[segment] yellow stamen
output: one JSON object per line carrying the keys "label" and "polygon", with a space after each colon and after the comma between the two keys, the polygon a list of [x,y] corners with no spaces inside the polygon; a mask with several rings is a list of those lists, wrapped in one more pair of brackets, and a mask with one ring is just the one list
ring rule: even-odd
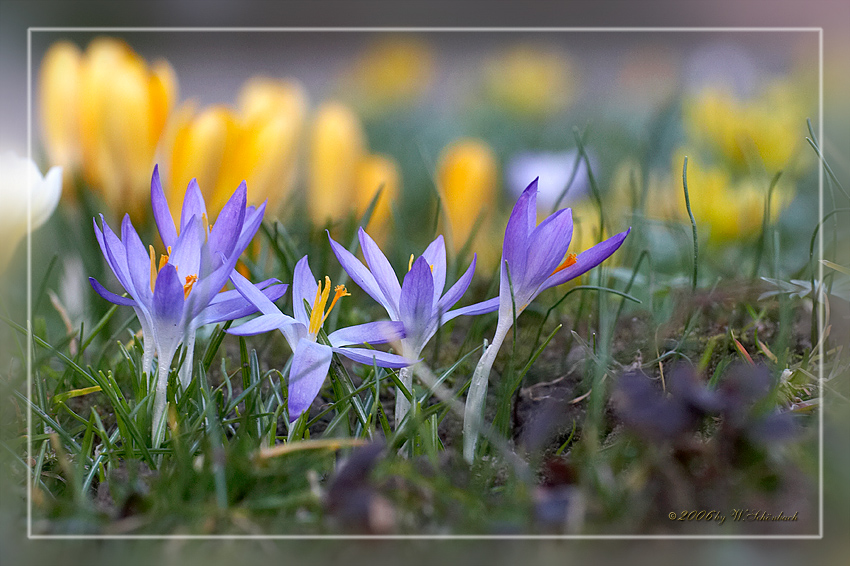
{"label": "yellow stamen", "polygon": [[202,213],[202,221],[205,231],[207,239],[208,238],[210,233],[211,227],[208,220],[206,213]]}
{"label": "yellow stamen", "polygon": [[330,278],[326,276],[325,278],[324,289],[321,281],[318,281],[317,293],[313,304],[308,328],[308,332],[312,335],[316,335],[340,297],[349,295],[344,285],[338,285],[335,289],[335,294],[327,311],[324,310],[330,295],[330,289],[331,283]]}
{"label": "yellow stamen", "polygon": [[[335,290],[335,294],[327,311],[324,315],[322,319],[322,324],[324,323],[339,298],[346,296],[350,296],[350,293],[348,293],[346,287],[343,285],[337,285],[334,290]],[[328,281],[328,287],[330,282]]]}
{"label": "yellow stamen", "polygon": [[186,281],[183,286],[184,292],[184,299],[186,299],[190,293],[192,289],[194,284],[198,281],[198,275],[190,275],[186,277]]}
{"label": "yellow stamen", "polygon": [[570,253],[562,263],[555,269],[551,275],[553,275],[566,268],[575,264],[577,260],[576,258],[576,254]]}
{"label": "yellow stamen", "polygon": [[155,281],[158,271],[156,268],[155,259],[155,251],[152,245],[149,245],[150,261],[150,285],[152,293],[154,290]]}
{"label": "yellow stamen", "polygon": [[[412,266],[414,261],[414,254],[411,254],[409,261],[408,271],[412,270]],[[433,273],[434,269],[434,265],[429,265],[431,273]]]}
{"label": "yellow stamen", "polygon": [[153,246],[149,244],[150,264],[150,283],[152,293],[155,287],[155,282],[159,271],[167,264],[169,257],[172,252],[172,248],[169,245],[167,248],[168,254],[162,254],[157,265],[155,258],[155,251]]}

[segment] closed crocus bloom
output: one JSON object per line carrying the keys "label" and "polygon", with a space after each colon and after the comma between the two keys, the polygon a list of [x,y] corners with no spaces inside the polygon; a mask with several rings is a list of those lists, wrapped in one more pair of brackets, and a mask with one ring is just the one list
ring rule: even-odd
{"label": "closed crocus bloom", "polygon": [[30,213],[29,228],[35,230],[47,221],[57,206],[62,190],[62,167],[54,166],[43,176],[33,161],[10,152],[0,154],[0,197],[4,205],[0,208],[0,272],[2,272],[23,237],[27,234],[28,224],[28,209]]}
{"label": "closed crocus bloom", "polygon": [[[187,184],[194,177],[204,189],[204,195],[213,207],[223,206],[229,197],[233,186],[245,180],[249,187],[248,204],[257,204],[267,200],[270,211],[278,210],[295,181],[299,144],[302,134],[307,103],[303,88],[296,82],[257,78],[246,83],[240,92],[238,108],[234,110],[221,105],[208,107],[198,112],[191,103],[181,108],[173,120],[164,144],[164,150],[169,159],[168,168],[172,191]],[[180,194],[170,194],[170,200],[176,201]]]}
{"label": "closed crocus bloom", "polygon": [[161,61],[150,66],[124,42],[110,38],[97,38],[89,45],[80,68],[80,117],[83,172],[87,183],[102,193],[107,204],[112,210],[127,209],[134,217],[141,217],[145,213],[149,187],[149,175],[154,163],[154,154],[176,97],[176,80],[172,67]]}
{"label": "closed crocus bloom", "polygon": [[318,109],[312,129],[310,144],[308,205],[313,222],[323,223],[330,219],[342,218],[349,213],[351,205],[351,194],[357,182],[358,169],[366,154],[365,138],[359,118],[348,107],[336,102],[327,102]]}
{"label": "closed crocus bloom", "polygon": [[355,196],[356,213],[358,217],[364,214],[379,189],[381,193],[370,220],[369,225],[374,227],[375,237],[380,241],[385,241],[389,234],[389,227],[392,214],[392,203],[399,195],[401,180],[398,166],[394,159],[385,155],[375,154],[366,157],[360,162],[357,168],[355,190]]}
{"label": "closed crocus bloom", "polygon": [[82,158],[80,144],[81,137],[79,107],[80,103],[80,70],[82,62],[82,53],[75,44],[65,41],[61,41],[52,45],[46,53],[41,66],[39,82],[39,106],[40,124],[45,148],[49,161],[63,167],[67,186],[80,167]]}
{"label": "closed crocus bloom", "polygon": [[[470,237],[480,216],[483,223],[478,233],[486,233],[497,196],[498,167],[495,155],[492,150],[485,142],[475,139],[461,139],[448,146],[441,155],[437,169],[438,182],[443,194],[444,204],[451,230],[451,242],[455,251],[463,247]],[[487,264],[486,250],[479,250]]]}

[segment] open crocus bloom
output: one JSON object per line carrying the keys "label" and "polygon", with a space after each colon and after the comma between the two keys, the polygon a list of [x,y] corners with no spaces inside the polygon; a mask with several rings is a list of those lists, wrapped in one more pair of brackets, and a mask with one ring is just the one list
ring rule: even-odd
{"label": "open crocus bloom", "polygon": [[[317,281],[309,267],[308,259],[306,255],[295,265],[293,287],[293,317],[283,314],[268,297],[237,272],[232,272],[231,279],[238,291],[263,314],[227,332],[240,336],[261,334],[276,329],[281,331],[293,352],[288,389],[288,407],[290,421],[294,420],[307,409],[318,394],[327,375],[334,352],[359,363],[389,368],[401,368],[410,364],[404,357],[372,349],[349,347],[358,344],[380,344],[404,338],[404,327],[400,322],[381,321],[362,324],[336,330],[328,335],[329,345],[317,342],[317,337],[331,310],[340,298],[349,295],[344,286],[338,285],[334,291],[334,297],[330,299],[331,281],[326,276],[324,283]],[[305,302],[311,306],[311,314],[307,314]]]}
{"label": "open crocus bloom", "polygon": [[[122,297],[109,291],[93,278],[89,279],[96,292],[112,303],[134,307],[141,323],[144,339],[143,370],[150,375],[154,351],[158,356],[159,373],[156,386],[153,427],[156,432],[165,408],[165,395],[170,365],[179,345],[185,342],[187,351],[186,359],[181,370],[181,382],[185,388],[191,379],[195,331],[202,325],[235,319],[256,312],[256,308],[236,291],[220,292],[234,270],[237,260],[255,234],[262,220],[264,207],[246,209],[246,186],[242,184],[221,211],[214,225],[210,227],[201,193],[196,183],[190,183],[184,201],[179,235],[173,222],[155,167],[152,180],[151,196],[155,218],[168,253],[157,258],[153,246],[145,247],[127,215],[123,219],[120,240],[101,216],[102,229],[94,222],[95,234],[109,266],[130,297]],[[279,298],[286,290],[286,285],[273,285],[276,280],[268,280],[258,284],[258,291],[273,300]]]}
{"label": "open crocus bloom", "polygon": [[573,227],[571,209],[563,209],[551,215],[537,225],[537,179],[535,179],[520,196],[511,213],[505,232],[500,279],[499,316],[494,338],[482,356],[472,378],[465,409],[464,428],[464,456],[468,461],[472,461],[482,418],[490,370],[500,347],[513,323],[514,317],[519,316],[532,300],[545,290],[562,284],[583,274],[608,258],[620,247],[631,229],[618,234],[578,254],[567,254],[571,240]]}
{"label": "open crocus bloom", "polygon": [[[439,236],[430,244],[418,259],[411,256],[408,270],[401,285],[388,260],[371,237],[360,227],[358,235],[366,262],[365,266],[352,254],[329,236],[332,249],[343,267],[355,283],[384,307],[392,320],[402,322],[407,336],[402,341],[402,354],[413,363],[417,361],[424,347],[435,333],[439,326],[460,315],[474,315],[495,311],[499,306],[499,298],[451,310],[468,288],[474,275],[476,260],[475,256],[466,271],[454,285],[444,294],[446,279],[446,250],[443,237]],[[404,395],[396,394],[396,424],[410,408]],[[402,372],[402,381],[409,390],[412,385],[412,375],[408,372]]]}

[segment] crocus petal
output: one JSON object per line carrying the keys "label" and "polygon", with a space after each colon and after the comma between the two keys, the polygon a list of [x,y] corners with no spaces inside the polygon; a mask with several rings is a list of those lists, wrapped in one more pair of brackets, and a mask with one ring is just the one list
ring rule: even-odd
{"label": "crocus petal", "polygon": [[149,304],[153,293],[150,288],[151,283],[150,260],[149,253],[142,242],[132,224],[129,215],[125,215],[122,224],[122,238],[125,249],[129,275],[134,287],[132,293],[142,303]]}
{"label": "crocus petal", "polygon": [[278,314],[282,314],[276,305],[274,305],[273,301],[247,279],[236,271],[232,271],[230,278],[237,290],[246,300],[252,304],[262,313],[266,315]]}
{"label": "crocus petal", "polygon": [[243,181],[222,209],[209,232],[209,246],[213,253],[220,252],[227,256],[231,254],[241,231],[246,215],[247,188],[245,182]]}
{"label": "crocus petal", "polygon": [[443,315],[457,303],[469,287],[473,278],[477,259],[477,255],[474,255],[471,263],[467,270],[461,277],[446,293],[437,304],[437,312]]}
{"label": "crocus petal", "polygon": [[282,328],[283,326],[295,323],[294,319],[286,315],[278,313],[279,314],[265,314],[244,323],[236,327],[228,329],[227,333],[240,336],[246,336],[260,334]]}
{"label": "crocus petal", "polygon": [[188,185],[184,198],[181,215],[181,232],[186,229],[189,221],[193,216],[200,220],[206,213],[206,208],[202,193],[198,185],[197,180],[193,178]]}
{"label": "crocus petal", "polygon": [[506,260],[509,265],[513,280],[521,280],[525,272],[526,256],[528,252],[528,239],[535,225],[536,219],[536,198],[538,181],[536,178],[522,193],[514,207],[507,223],[503,245],[502,266]]}
{"label": "crocus petal", "polygon": [[389,312],[393,309],[381,290],[375,278],[366,266],[365,266],[350,252],[331,238],[328,231],[328,235],[333,252],[346,272],[357,285],[371,297],[379,303]]}
{"label": "crocus petal", "polygon": [[445,290],[446,276],[446,250],[443,236],[439,235],[426,249],[421,255],[426,259],[432,270],[434,293],[434,297],[433,301],[436,305]]}
{"label": "crocus petal", "polygon": [[252,239],[261,224],[266,205],[265,201],[253,216],[245,224],[232,254],[225,257],[225,261],[208,276],[200,280],[194,287],[190,297],[193,301],[192,308],[192,318],[196,316],[209,304],[212,299],[223,287],[233,271],[240,256]]}
{"label": "crocus petal", "polygon": [[329,346],[319,344],[302,338],[295,349],[289,376],[288,395],[288,407],[290,421],[294,420],[310,406],[322,387],[332,359],[333,351]]}
{"label": "crocus petal", "polygon": [[498,310],[500,305],[500,297],[496,297],[489,300],[452,310],[443,315],[442,322],[446,322],[458,316],[465,315],[476,315],[489,313]]}
{"label": "crocus petal", "polygon": [[[195,322],[196,328],[206,324],[217,323],[240,318],[258,312],[258,308],[236,291],[231,291],[236,294],[228,299],[212,303],[196,318]],[[262,292],[269,300],[274,301],[282,297],[288,286],[284,284],[280,284],[262,290]]]}
{"label": "crocus petal", "polygon": [[158,169],[158,165],[155,165],[151,182],[151,198],[153,213],[159,234],[165,246],[173,246],[177,239],[177,234],[173,219],[162,186]]}
{"label": "crocus petal", "polygon": [[[242,297],[242,295],[236,288],[231,290],[223,291],[215,295],[210,302],[210,305],[214,305],[223,302]],[[262,290],[274,284],[281,283],[276,278],[271,278],[255,284],[254,285],[257,289]],[[283,283],[283,287],[287,288],[289,286]],[[273,301],[278,299],[270,299]],[[267,293],[266,296],[270,296]]]}
{"label": "crocus petal", "polygon": [[309,326],[309,320],[304,303],[305,299],[312,306],[314,303],[318,286],[317,282],[310,268],[307,255],[306,255],[298,261],[294,269],[293,278],[293,313],[296,320],[306,326]]}
{"label": "crocus petal", "polygon": [[389,304],[394,309],[389,313],[391,318],[396,319],[400,316],[394,305],[399,305],[399,301],[401,293],[401,287],[391,265],[383,253],[371,237],[360,227],[358,234],[362,250],[368,266],[383,294],[386,297]]}
{"label": "crocus petal", "polygon": [[334,348],[333,351],[354,361],[363,364],[370,365],[374,364],[380,367],[395,369],[406,367],[417,361],[415,360],[409,360],[401,356],[380,351],[363,348],[347,348]]}
{"label": "crocus petal", "polygon": [[93,277],[89,277],[89,281],[94,290],[103,298],[115,304],[126,306],[136,306],[136,302],[130,298],[120,296],[109,291],[104,287]]}
{"label": "crocus petal", "polygon": [[180,278],[184,281],[187,276],[200,274],[201,248],[205,238],[204,228],[200,216],[192,216],[183,226],[180,234],[168,258],[168,263],[177,267]]}
{"label": "crocus petal", "polygon": [[156,337],[158,350],[168,352],[177,346],[182,339],[185,329],[183,324],[184,302],[184,290],[175,268],[167,263],[158,273],[153,294],[153,316],[156,323]]}
{"label": "crocus petal", "polygon": [[394,341],[405,337],[405,330],[404,326],[401,322],[383,321],[378,321],[344,328],[332,332],[328,337],[333,347],[339,347],[357,344],[379,344]]}
{"label": "crocus petal", "polygon": [[109,264],[121,284],[132,296],[137,297],[136,291],[129,273],[125,248],[123,244],[110,228],[101,215],[103,230],[102,234],[107,258]]}
{"label": "crocus petal", "polygon": [[576,263],[550,276],[541,286],[540,291],[562,284],[583,274],[601,263],[615,252],[620,247],[630,231],[630,227],[627,231],[618,234],[577,255],[576,259]]}
{"label": "crocus petal", "polygon": [[516,278],[512,266],[511,273],[516,293],[518,287],[534,291],[547,279],[563,260],[568,249],[573,229],[571,209],[562,209],[546,218],[529,236],[527,256],[524,277],[521,281]]}
{"label": "crocus petal", "polygon": [[412,268],[405,276],[402,288],[399,307],[400,317],[404,324],[408,340],[412,343],[418,345],[424,345],[433,314],[433,280],[429,265],[426,259],[420,255],[413,264]]}

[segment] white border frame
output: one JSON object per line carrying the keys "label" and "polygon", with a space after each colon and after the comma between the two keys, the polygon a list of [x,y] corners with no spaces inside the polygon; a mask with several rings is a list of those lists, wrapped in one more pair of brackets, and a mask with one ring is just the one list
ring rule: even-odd
{"label": "white border frame", "polygon": [[[100,32],[121,33],[144,32],[343,32],[379,33],[394,32],[466,32],[470,33],[483,32],[598,32],[629,32],[633,33],[664,32],[818,32],[818,138],[823,152],[823,27],[817,27],[27,27],[27,156],[32,160],[32,32]],[[57,539],[84,540],[88,539],[191,540],[404,540],[694,540],[740,540],[744,539],[819,540],[824,536],[823,442],[824,422],[824,345],[820,342],[818,367],[819,417],[818,462],[819,487],[818,534],[804,535],[570,535],[461,535],[457,534],[399,535],[348,535],[342,534],[320,535],[313,534],[295,535],[169,535],[50,535],[32,533],[32,473],[27,472],[27,536],[28,540]],[[26,305],[28,334],[26,340],[27,398],[32,399],[32,291],[31,192],[27,191],[27,247],[26,251],[27,281]],[[823,218],[823,164],[818,159],[818,219]],[[27,459],[32,462],[32,444],[30,432],[32,428],[32,408],[27,405]],[[817,312],[819,336],[824,334],[824,304],[818,301]],[[818,257],[823,259],[823,230],[818,230]],[[818,260],[818,280],[823,281],[823,264]]]}

